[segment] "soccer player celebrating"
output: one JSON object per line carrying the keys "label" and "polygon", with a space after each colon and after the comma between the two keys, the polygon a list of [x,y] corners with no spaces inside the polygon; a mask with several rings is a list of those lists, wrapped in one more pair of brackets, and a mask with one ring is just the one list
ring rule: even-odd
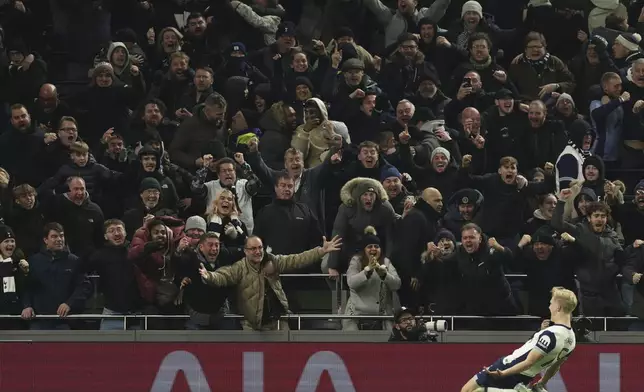
{"label": "soccer player celebrating", "polygon": [[[570,355],[574,349],[576,344],[575,334],[571,327],[572,314],[578,303],[576,296],[573,292],[562,287],[553,287],[549,309],[551,314],[551,321],[550,326],[535,333],[531,339],[510,355],[501,358],[477,374],[462,387],[461,392],[535,391],[540,392],[545,392],[545,385],[558,371],[563,363]],[[545,370],[545,375],[536,384],[530,385],[533,378]]]}

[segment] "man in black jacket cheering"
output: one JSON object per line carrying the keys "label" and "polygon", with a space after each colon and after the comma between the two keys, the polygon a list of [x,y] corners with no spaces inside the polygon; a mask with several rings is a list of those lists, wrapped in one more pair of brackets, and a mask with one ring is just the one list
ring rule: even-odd
{"label": "man in black jacket cheering", "polygon": [[190,318],[185,325],[187,329],[196,330],[239,329],[235,320],[224,320],[224,315],[230,312],[228,298],[230,294],[230,290],[224,287],[222,288],[206,285],[199,276],[199,268],[200,264],[209,271],[213,271],[225,265],[220,263],[221,245],[217,233],[209,232],[202,235],[196,249],[187,248],[187,242],[184,244],[180,243],[177,250],[179,259],[174,263],[177,267],[179,276],[181,280],[182,299],[186,305]]}

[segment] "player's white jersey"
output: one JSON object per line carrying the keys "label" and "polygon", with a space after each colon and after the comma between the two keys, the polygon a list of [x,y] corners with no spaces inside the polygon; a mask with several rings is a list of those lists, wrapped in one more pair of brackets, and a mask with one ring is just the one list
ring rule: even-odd
{"label": "player's white jersey", "polygon": [[556,361],[568,357],[572,352],[576,345],[576,340],[574,332],[571,328],[559,324],[555,324],[547,328],[534,334],[533,337],[522,346],[511,354],[503,358],[503,362],[508,368],[526,359],[529,354],[532,350],[537,350],[544,355],[542,359],[536,362],[532,367],[521,373],[523,375],[533,377],[545,370]]}

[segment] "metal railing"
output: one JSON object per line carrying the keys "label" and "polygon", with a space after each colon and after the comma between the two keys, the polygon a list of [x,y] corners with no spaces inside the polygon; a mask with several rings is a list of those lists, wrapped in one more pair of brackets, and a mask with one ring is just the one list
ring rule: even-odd
{"label": "metal railing", "polygon": [[[63,321],[68,319],[79,320],[93,320],[114,319],[123,320],[123,330],[127,330],[127,320],[143,320],[144,324],[144,330],[148,330],[148,319],[176,319],[185,320],[189,319],[189,315],[159,315],[139,314],[117,315],[89,314],[75,314],[62,318],[57,315],[37,315],[33,320],[54,320]],[[392,321],[393,316],[381,315],[354,315],[332,314],[288,314],[280,317],[277,326],[277,330],[280,330],[280,322],[287,322],[293,320],[297,321],[298,329],[301,329],[302,320],[381,320]],[[463,321],[480,320],[502,320],[541,321],[542,317],[525,315],[511,316],[485,316],[463,315],[433,315],[425,317],[418,316],[415,318],[427,321],[445,320],[449,322],[449,331],[459,330],[455,326],[455,321],[459,320]],[[608,331],[608,321],[634,321],[639,319],[637,317],[627,316],[621,317],[584,317],[592,321],[600,320],[603,324],[603,332]],[[232,319],[243,320],[245,316],[234,314],[225,314],[224,319]],[[21,315],[0,315],[0,320],[7,319],[21,319]]]}

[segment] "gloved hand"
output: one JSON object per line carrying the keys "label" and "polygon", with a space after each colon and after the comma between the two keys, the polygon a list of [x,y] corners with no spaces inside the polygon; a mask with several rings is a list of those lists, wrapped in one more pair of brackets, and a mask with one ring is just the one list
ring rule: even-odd
{"label": "gloved hand", "polygon": [[153,253],[159,251],[165,247],[166,246],[162,243],[157,241],[149,241],[151,242],[147,242],[144,246],[144,252],[148,253]]}
{"label": "gloved hand", "polygon": [[232,239],[238,238],[237,237],[238,233],[235,226],[231,223],[229,223],[224,227],[224,231],[225,235]]}

